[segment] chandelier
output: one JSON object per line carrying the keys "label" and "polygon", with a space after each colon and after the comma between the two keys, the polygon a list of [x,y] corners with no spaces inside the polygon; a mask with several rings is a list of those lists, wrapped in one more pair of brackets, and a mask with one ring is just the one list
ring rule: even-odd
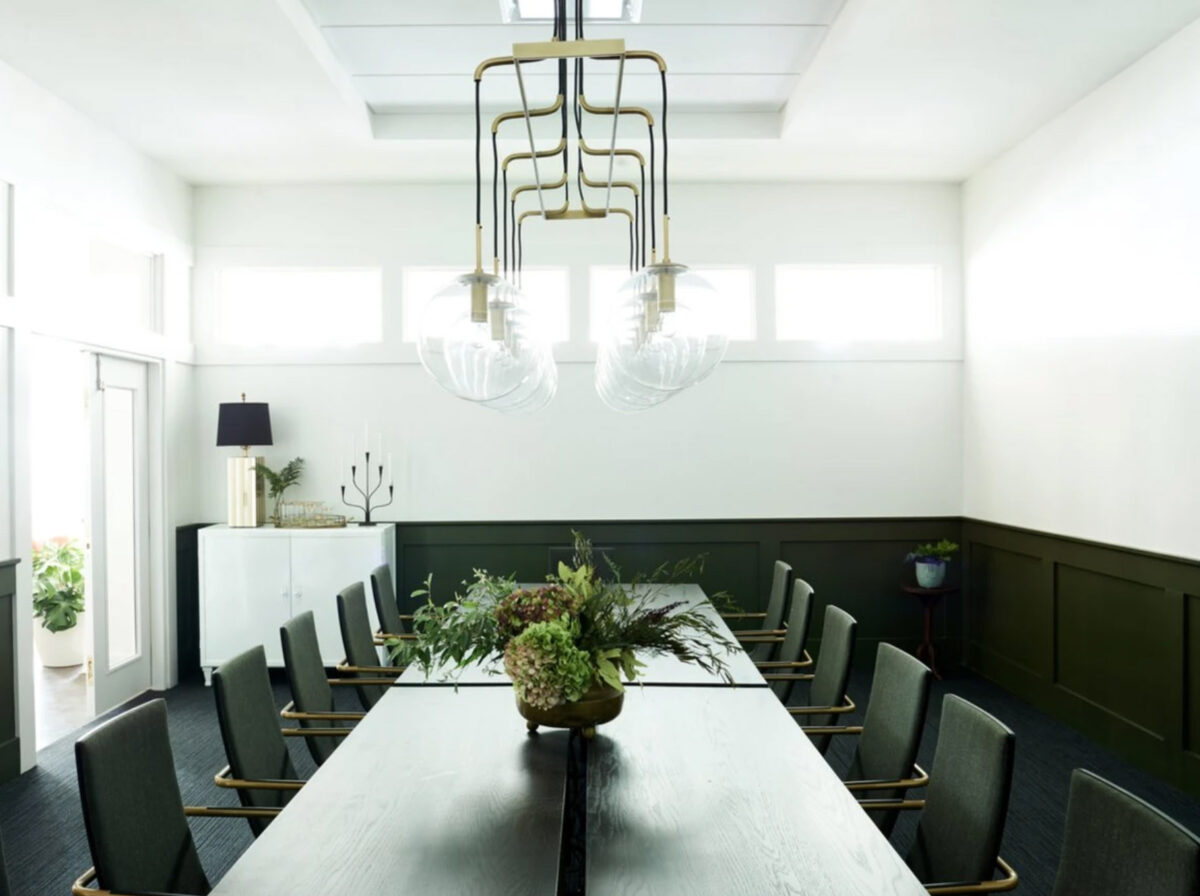
{"label": "chandelier", "polygon": [[[520,289],[524,222],[531,217],[567,222],[622,216],[628,220],[630,278],[607,305],[608,328],[598,345],[594,376],[596,392],[607,406],[623,412],[644,411],[704,379],[724,357],[728,342],[715,291],[704,279],[670,257],[666,63],[656,52],[626,49],[624,40],[584,38],[582,0],[574,2],[574,38],[568,39],[567,0],[554,0],[553,34],[549,41],[512,44],[512,54],[485,59],[475,69],[475,267],[432,296],[421,317],[418,350],[422,364],[440,385],[458,397],[504,412],[530,412],[544,407],[557,392],[558,375],[549,339],[537,324]],[[483,76],[503,69],[514,74],[521,108],[500,113],[491,122],[492,271],[483,268],[483,143],[480,95]],[[653,111],[620,103],[626,68],[652,67],[662,83],[657,135]],[[611,106],[592,104],[584,93],[587,62],[616,63],[615,95]],[[530,107],[526,72],[550,65],[557,71],[557,96],[546,106]],[[530,149],[500,157],[497,144],[502,131],[522,126]],[[645,139],[632,146],[617,140],[621,117],[645,127]],[[557,140],[535,139],[533,119],[560,118]],[[584,135],[585,122],[609,135],[606,146],[589,144]],[[618,158],[637,171],[638,181],[613,179]],[[658,258],[658,191],[661,186],[662,257]],[[594,177],[597,166],[606,168],[605,177]]]}

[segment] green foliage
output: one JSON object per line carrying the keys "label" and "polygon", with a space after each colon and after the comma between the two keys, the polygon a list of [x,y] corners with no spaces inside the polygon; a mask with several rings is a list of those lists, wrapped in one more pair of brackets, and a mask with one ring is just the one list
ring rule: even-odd
{"label": "green foliage", "polygon": [[906,561],[921,560],[940,560],[944,562],[949,561],[955,552],[959,551],[959,545],[947,539],[942,539],[938,542],[919,545],[906,557]]}
{"label": "green foliage", "polygon": [[508,642],[504,652],[505,670],[514,683],[517,695],[532,706],[548,710],[562,703],[575,701],[581,698],[593,680],[593,666],[588,653],[578,648],[575,642],[575,623],[565,616],[559,620],[532,622]]}
{"label": "green foliage", "polygon": [[287,463],[277,474],[260,461],[255,468],[259,475],[267,481],[269,490],[269,496],[276,499],[281,498],[286,489],[296,484],[299,480],[303,471],[304,462],[299,456]]}
{"label": "green foliage", "polygon": [[84,611],[84,552],[75,540],[58,538],[33,547],[32,560],[34,617],[40,619],[43,627],[52,633],[68,630],[78,625],[78,615]]}
{"label": "green foliage", "polygon": [[[622,583],[620,570],[604,557],[614,576],[610,581],[600,578],[589,540],[575,532],[575,553],[571,566],[562,562],[545,587],[519,590],[512,576],[499,577],[478,569],[462,594],[439,606],[432,601],[432,578],[412,594],[428,601],[414,613],[413,640],[390,641],[391,654],[402,664],[416,664],[426,669],[464,666],[505,657],[506,670],[516,685],[540,700],[576,700],[591,682],[622,689],[624,680],[634,681],[644,666],[638,655],[669,654],[732,681],[723,657],[736,646],[721,633],[720,622],[708,601],[663,601],[664,585],[697,580],[703,570],[703,556],[662,565],[648,574]],[[587,667],[587,683],[579,684],[579,670]],[[728,595],[715,596],[728,605]],[[571,650],[566,649],[564,638],[569,638]]]}

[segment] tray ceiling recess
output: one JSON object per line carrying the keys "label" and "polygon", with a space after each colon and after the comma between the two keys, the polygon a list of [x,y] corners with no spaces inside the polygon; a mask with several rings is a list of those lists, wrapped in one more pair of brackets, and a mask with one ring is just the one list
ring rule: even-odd
{"label": "tray ceiling recess", "polygon": [[[842,0],[762,0],[708,4],[674,0],[588,0],[584,10],[590,37],[623,39],[629,48],[652,48],[670,61],[671,100],[678,137],[778,138],[784,108],[842,5]],[[303,0],[334,61],[368,107],[375,138],[452,139],[471,126],[474,70],[480,59],[511,53],[512,44],[550,39],[553,0],[457,0],[441,3],[327,0]],[[622,105],[656,106],[660,95],[657,73],[625,73],[622,89]],[[486,81],[481,101],[486,112],[510,107],[518,89],[514,79]],[[524,77],[532,106],[556,95],[556,75],[551,65],[542,71],[532,70]],[[612,104],[616,81],[615,62],[610,73],[598,65],[591,100]]]}

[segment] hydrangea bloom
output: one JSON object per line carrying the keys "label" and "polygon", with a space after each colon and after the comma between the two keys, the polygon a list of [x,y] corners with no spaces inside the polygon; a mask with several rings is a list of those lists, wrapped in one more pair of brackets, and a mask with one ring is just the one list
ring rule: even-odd
{"label": "hydrangea bloom", "polygon": [[561,621],[540,621],[530,623],[521,633],[509,641],[504,653],[506,672],[513,682],[517,695],[528,704],[540,709],[550,709],[563,703],[576,701],[582,697],[592,680],[592,668],[588,653],[576,647],[573,632]]}

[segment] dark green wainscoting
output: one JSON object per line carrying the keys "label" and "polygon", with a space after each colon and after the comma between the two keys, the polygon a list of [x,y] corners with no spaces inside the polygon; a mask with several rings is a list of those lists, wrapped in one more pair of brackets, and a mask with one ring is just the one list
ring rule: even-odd
{"label": "dark green wainscoting", "polygon": [[0,561],[0,784],[15,777],[20,773],[20,746],[17,734],[16,703],[17,680],[16,651],[14,621],[15,567],[19,560]]}
{"label": "dark green wainscoting", "polygon": [[[419,603],[408,597],[432,572],[435,601],[449,599],[455,588],[477,568],[515,575],[519,580],[538,581],[571,554],[572,528],[583,532],[622,569],[624,577],[703,552],[708,557],[700,583],[707,592],[728,591],[745,611],[760,611],[765,607],[774,560],[783,559],[816,589],[813,640],[818,644],[824,605],[834,602],[859,619],[858,663],[871,666],[877,643],[886,640],[911,650],[921,638],[921,615],[918,603],[900,592],[901,581],[911,582],[911,568],[903,566],[904,557],[918,542],[960,537],[961,523],[958,518],[900,518],[890,519],[675,521],[397,523],[397,588],[403,612],[410,612]],[[961,658],[961,603],[956,597],[937,611],[934,630],[939,641],[939,661],[951,666]]]}
{"label": "dark green wainscoting", "polygon": [[1191,793],[1200,797],[1200,563],[966,519],[961,525],[967,572],[966,603],[967,665],[1107,747]]}

